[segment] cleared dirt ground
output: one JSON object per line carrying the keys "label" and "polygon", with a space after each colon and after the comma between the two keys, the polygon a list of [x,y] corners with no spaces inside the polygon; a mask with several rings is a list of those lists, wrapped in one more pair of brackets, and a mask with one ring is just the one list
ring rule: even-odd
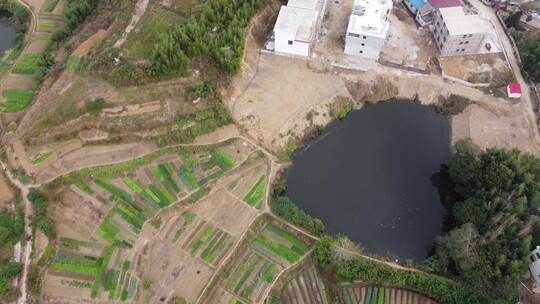
{"label": "cleared dirt ground", "polygon": [[[368,72],[356,72],[336,68],[326,71],[310,67],[305,60],[284,57],[261,53],[256,72],[251,81],[251,85],[238,96],[228,100],[233,116],[248,134],[257,139],[267,148],[273,151],[280,151],[292,137],[301,137],[310,125],[324,125],[331,120],[328,114],[328,105],[339,96],[351,97],[357,102],[356,107],[360,107],[366,101],[375,102],[394,98],[403,99],[412,99],[417,98],[424,104],[433,104],[438,102],[438,97],[453,94],[464,96],[483,106],[476,111],[473,128],[481,128],[481,133],[474,130],[465,135],[458,130],[469,128],[468,120],[458,119],[452,120],[452,127],[456,130],[453,137],[454,141],[465,136],[469,136],[482,147],[520,147],[525,151],[532,151],[538,153],[532,138],[534,130],[526,119],[522,104],[516,105],[510,104],[504,99],[491,96],[477,89],[445,81],[438,75],[422,75],[409,73],[399,70],[378,66]],[[489,111],[495,111],[496,116],[489,115]]]}
{"label": "cleared dirt ground", "polygon": [[386,43],[381,55],[381,59],[384,60],[421,69],[427,69],[429,60],[438,55],[438,51],[433,41],[431,33],[427,30],[418,29],[415,21],[409,13],[402,5],[399,4],[394,6],[393,10],[389,17],[390,23],[390,32]]}
{"label": "cleared dirt ground", "polygon": [[507,83],[511,78],[511,71],[506,63],[503,54],[483,54],[479,55],[455,56],[438,58],[442,71],[447,75],[466,81],[474,83],[501,83],[499,82]]}

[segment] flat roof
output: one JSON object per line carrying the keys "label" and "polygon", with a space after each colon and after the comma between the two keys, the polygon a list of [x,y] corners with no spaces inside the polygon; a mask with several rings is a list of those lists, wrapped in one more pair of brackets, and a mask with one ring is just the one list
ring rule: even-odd
{"label": "flat roof", "polygon": [[470,13],[466,13],[463,7],[449,7],[447,8],[442,8],[439,10],[444,21],[450,34],[453,35],[476,34],[477,33],[489,33],[493,31],[491,24],[487,20],[483,19],[477,14]]}
{"label": "flat roof", "polygon": [[289,0],[287,5],[288,7],[292,7],[308,9],[316,10],[320,10],[319,5],[320,0]]}
{"label": "flat roof", "polygon": [[373,35],[386,36],[386,33],[389,27],[388,14],[392,7],[392,0],[355,0],[352,13],[350,17],[347,32],[357,33],[360,34],[364,33]]}
{"label": "flat roof", "polygon": [[282,6],[274,28],[274,32],[279,33],[284,33],[293,36],[296,41],[311,42],[314,36],[314,29],[317,22],[318,15],[318,11],[307,9],[298,8],[296,7]]}

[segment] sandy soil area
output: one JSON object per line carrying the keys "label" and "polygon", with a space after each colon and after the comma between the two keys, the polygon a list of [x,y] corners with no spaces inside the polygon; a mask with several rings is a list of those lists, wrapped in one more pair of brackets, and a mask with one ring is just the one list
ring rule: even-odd
{"label": "sandy soil area", "polygon": [[94,34],[81,44],[72,54],[74,56],[82,57],[87,55],[88,53],[95,44],[98,43],[105,37],[106,31],[102,29],[99,30],[99,31]]}
{"label": "sandy soil area", "polygon": [[[258,215],[259,211],[240,201],[230,193],[224,190],[218,190],[197,204],[193,210],[195,212],[223,230],[234,236],[240,236],[246,229],[254,218]],[[219,209],[215,207],[219,205]],[[234,218],[237,220],[230,220]]]}
{"label": "sandy soil area", "polygon": [[418,29],[415,21],[402,5],[395,5],[392,12],[389,17],[390,23],[390,32],[384,49],[381,54],[381,59],[384,60],[421,69],[427,69],[429,60],[438,55],[438,51],[431,35],[430,31]]}
{"label": "sandy soil area", "polygon": [[9,186],[8,181],[4,173],[0,173],[0,208],[3,208],[2,209],[8,205],[14,198],[14,194],[12,188]]}
{"label": "sandy soil area", "polygon": [[448,75],[462,80],[474,83],[507,82],[512,75],[509,67],[506,63],[503,54],[482,54],[480,55],[454,56],[450,57],[443,57],[439,58],[440,65],[443,72]]}
{"label": "sandy soil area", "polygon": [[[235,119],[253,137],[257,139],[270,150],[279,151],[293,137],[301,136],[310,125],[323,125],[329,122],[328,105],[338,96],[352,97],[357,103],[358,108],[366,101],[379,101],[394,98],[411,99],[418,98],[423,104],[432,104],[438,101],[438,97],[453,94],[464,96],[481,105],[474,117],[475,127],[482,127],[482,132],[469,132],[471,138],[482,147],[498,146],[503,143],[502,147],[521,147],[526,151],[535,151],[531,135],[534,131],[526,124],[525,115],[521,105],[513,105],[504,99],[493,97],[480,90],[445,81],[440,76],[414,74],[378,65],[367,72],[358,72],[335,68],[329,71],[325,71],[312,67],[304,60],[289,58],[267,54],[261,54],[255,74],[251,81],[251,85],[240,94],[229,99],[228,103]],[[457,130],[465,123],[463,119],[455,119],[451,125]],[[496,111],[497,116],[486,114],[490,111]],[[462,132],[454,132],[459,139]],[[505,128],[509,132],[501,132]]]}

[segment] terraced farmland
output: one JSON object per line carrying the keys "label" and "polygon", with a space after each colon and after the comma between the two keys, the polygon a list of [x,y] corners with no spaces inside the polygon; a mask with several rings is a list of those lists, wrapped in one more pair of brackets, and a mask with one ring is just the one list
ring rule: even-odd
{"label": "terraced farmland", "polygon": [[[211,275],[213,267],[220,263],[236,239],[226,229],[208,221],[203,215],[187,210],[177,213],[188,201],[189,196],[200,191],[198,187],[209,184],[234,167],[235,162],[220,147],[187,151],[179,149],[160,155],[151,161],[136,160],[105,167],[88,169],[69,178],[72,184],[62,189],[60,202],[53,206],[52,216],[59,223],[58,232],[62,239],[59,250],[48,268],[46,279],[52,290],[45,293],[52,301],[69,298],[72,293],[78,297],[107,301],[126,301],[134,298],[141,284],[140,277],[134,275],[134,262],[130,255],[133,251],[143,249],[136,244],[144,230],[156,229],[165,241],[164,246],[172,246],[158,252],[170,256],[173,261],[192,266],[192,275],[197,276],[204,264],[206,275]],[[35,162],[42,162],[53,154],[48,152],[36,155]],[[163,213],[173,215],[162,228]],[[79,213],[79,223],[73,222],[73,214]],[[189,169],[188,180],[183,174],[185,167]],[[149,280],[159,280],[146,275]],[[176,202],[183,202],[177,208]],[[193,299],[188,293],[186,299]],[[170,255],[176,251],[178,256]]]}
{"label": "terraced farmland", "polygon": [[373,286],[358,284],[354,284],[352,285],[346,285],[341,287],[340,292],[340,303],[347,304],[435,304],[438,303],[418,293],[406,290],[391,287]]}
{"label": "terraced farmland", "polygon": [[258,303],[264,299],[278,274],[285,269],[300,260],[309,251],[309,244],[305,242],[288,230],[273,223],[269,223],[261,227],[256,235],[246,243],[247,248],[238,250],[243,253],[227,266],[225,273],[221,279],[217,283],[217,287],[209,295],[208,303],[224,303],[227,301],[240,301],[243,303]]}
{"label": "terraced farmland", "polygon": [[287,283],[282,291],[282,304],[323,304],[327,302],[324,299],[324,294],[323,290],[324,286],[315,266],[311,263],[308,263],[292,280]]}

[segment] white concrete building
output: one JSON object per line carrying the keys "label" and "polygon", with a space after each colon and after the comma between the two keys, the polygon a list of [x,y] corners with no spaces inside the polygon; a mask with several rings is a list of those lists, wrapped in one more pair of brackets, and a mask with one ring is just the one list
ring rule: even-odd
{"label": "white concrete building", "polygon": [[384,46],[389,30],[390,24],[388,16],[392,8],[393,0],[355,0],[349,21],[345,41],[345,53],[349,55],[355,55],[377,60],[381,51]]}
{"label": "white concrete building", "polygon": [[316,38],[324,4],[324,0],[289,0],[288,5],[281,7],[279,15],[274,28],[274,48],[275,52],[299,56],[309,57],[312,45]]}
{"label": "white concrete building", "polygon": [[487,42],[492,35],[493,29],[488,21],[483,19],[477,14],[464,8],[466,7],[459,6],[457,7],[446,7],[436,10],[432,29],[435,40],[440,52],[441,56],[447,56],[485,53],[490,52],[491,45]]}
{"label": "white concrete building", "polygon": [[540,293],[540,246],[538,246],[529,254],[530,260],[529,269],[534,283],[533,284],[532,288],[533,292],[538,293]]}

